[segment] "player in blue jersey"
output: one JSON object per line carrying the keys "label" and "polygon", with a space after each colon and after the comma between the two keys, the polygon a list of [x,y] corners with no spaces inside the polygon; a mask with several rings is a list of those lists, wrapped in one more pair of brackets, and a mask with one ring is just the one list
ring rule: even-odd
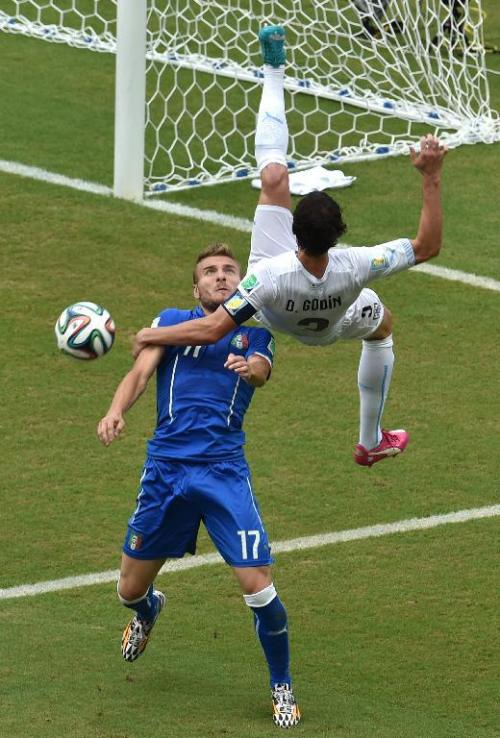
{"label": "player in blue jersey", "polygon": [[358,339],[362,344],[358,373],[360,408],[359,437],[353,455],[356,464],[367,467],[402,453],[408,444],[409,434],[403,429],[386,430],[382,425],[382,417],[391,382],[394,360],[391,313],[371,287],[371,282],[410,268],[438,255],[442,239],[442,214],[440,198],[440,179],[446,148],[432,134],[422,137],[419,151],[411,151],[412,164],[422,176],[422,205],[418,231],[414,238],[401,238],[371,247],[334,248],[346,229],[340,206],[324,192],[312,192],[301,199],[292,215],[287,162],[288,131],[284,95],[285,67],[284,29],[278,25],[262,28],[260,34],[264,63],[264,80],[255,136],[256,156],[262,187],[253,225],[248,273],[234,294],[217,310],[203,319],[179,326],[152,330],[144,329],[136,335],[135,354],[148,344],[210,343],[255,315],[269,328],[287,333],[303,343],[316,346],[332,344],[339,340]]}
{"label": "player in blue jersey", "polygon": [[[118,386],[110,407],[97,429],[99,439],[107,446],[120,435],[125,425],[124,414],[142,394],[155,370],[157,379],[157,426],[148,447],[135,510],[130,518],[123,548],[121,568],[117,591],[122,604],[136,613],[122,635],[122,655],[128,661],[134,661],[144,651],[153,627],[165,604],[165,595],[154,588],[154,580],[167,558],[178,558],[195,551],[199,526],[202,521],[222,557],[233,569],[241,587],[246,604],[252,609],[256,630],[269,667],[273,704],[273,719],[277,726],[287,728],[297,724],[301,717],[291,688],[287,614],[273,584],[270,565],[272,561],[268,536],[260,515],[243,449],[245,436],[241,426],[255,388],[265,385],[271,371],[275,341],[267,328],[236,327],[211,346],[151,347],[141,352],[132,369]],[[241,278],[240,267],[229,248],[223,244],[217,244],[198,255],[193,277],[195,297],[200,304],[192,310],[166,309],[153,321],[154,326],[173,326],[212,314],[235,290]]]}

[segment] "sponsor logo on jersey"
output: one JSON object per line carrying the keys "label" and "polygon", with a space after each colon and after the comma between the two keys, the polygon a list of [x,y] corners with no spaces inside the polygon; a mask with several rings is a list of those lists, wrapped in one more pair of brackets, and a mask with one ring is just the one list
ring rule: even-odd
{"label": "sponsor logo on jersey", "polygon": [[143,541],[143,537],[139,534],[133,531],[132,531],[129,537],[128,545],[131,550],[139,550],[141,546]]}
{"label": "sponsor logo on jersey", "polygon": [[252,274],[246,276],[242,282],[241,284],[244,289],[249,293],[259,284],[258,280],[256,276]]}
{"label": "sponsor logo on jersey", "polygon": [[225,308],[231,313],[234,314],[247,302],[237,290],[224,304]]}
{"label": "sponsor logo on jersey", "polygon": [[230,345],[240,350],[245,350],[248,348],[249,344],[248,336],[246,334],[238,333],[231,339]]}

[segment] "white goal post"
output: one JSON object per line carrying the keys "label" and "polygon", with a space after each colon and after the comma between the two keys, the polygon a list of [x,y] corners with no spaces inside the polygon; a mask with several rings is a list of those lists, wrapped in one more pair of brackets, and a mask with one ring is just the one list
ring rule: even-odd
{"label": "white goal post", "polygon": [[134,199],[202,184],[212,184],[253,175],[255,169],[253,140],[262,76],[257,32],[264,23],[282,23],[287,32],[286,106],[290,131],[290,168],[352,161],[406,153],[424,132],[436,133],[451,146],[475,142],[491,143],[500,140],[499,115],[491,109],[483,36],[484,13],[479,0],[1,0],[0,29],[101,52],[116,53],[115,167],[114,190],[117,196]]}

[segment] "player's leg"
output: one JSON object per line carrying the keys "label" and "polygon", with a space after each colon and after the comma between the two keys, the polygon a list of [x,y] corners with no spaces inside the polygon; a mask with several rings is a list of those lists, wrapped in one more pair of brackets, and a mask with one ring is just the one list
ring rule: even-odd
{"label": "player's leg", "polygon": [[194,511],[185,495],[184,469],[181,464],[172,464],[148,458],[144,466],[136,508],[130,519],[123,547],[121,571],[117,589],[119,599],[124,606],[136,612],[124,631],[122,641],[122,655],[128,661],[133,661],[142,654],[148,642],[151,632],[166,601],[165,595],[154,588],[153,582],[159,570],[167,558],[180,558],[187,552],[194,554],[200,519],[199,514]]}
{"label": "player's leg", "polygon": [[279,26],[269,26],[262,29],[259,36],[264,64],[263,71],[264,79],[257,120],[255,139],[255,154],[261,180],[261,190],[255,215],[252,233],[249,268],[262,259],[271,257],[287,251],[296,249],[296,242],[292,232],[291,200],[287,164],[288,130],[285,112],[284,89],[285,52],[284,47],[284,29]]}
{"label": "player's leg", "polygon": [[354,459],[359,465],[370,466],[382,459],[397,455],[405,449],[409,439],[407,432],[401,429],[387,431],[382,429],[382,417],[391,382],[394,360],[392,329],[392,316],[388,308],[384,307],[375,292],[370,289],[364,289],[354,304],[349,308],[344,319],[343,338],[362,338],[362,348],[358,371],[358,383],[360,402],[360,422],[359,441],[354,452]]}
{"label": "player's leg", "polygon": [[267,533],[261,519],[259,508],[251,486],[249,469],[245,461],[211,465],[212,481],[205,480],[203,493],[205,502],[203,520],[214,543],[226,562],[232,567],[241,587],[246,604],[252,610],[256,633],[261,645],[268,665],[273,702],[273,720],[279,727],[291,727],[300,721],[300,713],[296,704],[291,685],[287,612],[276,591],[272,578],[270,565],[272,561]]}
{"label": "player's leg", "polygon": [[253,612],[255,631],[261,644],[269,669],[273,708],[273,720],[278,727],[288,728],[297,725],[300,720],[300,712],[293,693],[290,669],[288,623],[286,610],[273,584],[270,566],[263,567],[232,567],[240,584],[245,602]]}
{"label": "player's leg", "polygon": [[153,581],[166,559],[141,560],[133,558],[123,552],[119,580],[117,586],[118,598],[123,605],[136,613],[123,632],[122,641],[122,654],[124,659],[128,661],[135,661],[146,647],[153,627],[166,601],[165,594],[153,588]]}
{"label": "player's leg", "polygon": [[261,29],[259,37],[264,65],[263,70],[264,80],[257,120],[255,139],[255,155],[261,179],[261,191],[259,205],[274,205],[290,209],[291,201],[289,188],[287,163],[288,131],[285,109],[284,90],[285,56],[285,32],[281,26],[268,26]]}

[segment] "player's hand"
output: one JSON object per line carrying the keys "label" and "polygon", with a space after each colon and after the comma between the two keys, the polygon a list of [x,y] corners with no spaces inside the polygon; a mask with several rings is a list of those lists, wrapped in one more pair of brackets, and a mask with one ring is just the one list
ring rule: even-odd
{"label": "player's hand", "polygon": [[121,413],[113,412],[109,412],[106,416],[102,418],[98,425],[97,434],[100,440],[105,446],[109,446],[121,433],[125,425],[125,421]]}
{"label": "player's hand", "polygon": [[441,143],[438,138],[430,134],[422,137],[420,141],[420,148],[417,152],[412,146],[410,149],[410,154],[413,165],[424,175],[432,176],[440,173],[443,165],[444,158],[448,151],[447,146]]}
{"label": "player's hand", "polygon": [[140,353],[148,344],[147,342],[143,340],[144,330],[146,329],[142,329],[135,335],[134,340],[133,347],[132,351],[134,359],[136,359]]}
{"label": "player's hand", "polygon": [[243,356],[230,353],[228,356],[224,365],[225,368],[235,372],[244,379],[248,381],[251,377],[251,373],[249,365],[245,357]]}

